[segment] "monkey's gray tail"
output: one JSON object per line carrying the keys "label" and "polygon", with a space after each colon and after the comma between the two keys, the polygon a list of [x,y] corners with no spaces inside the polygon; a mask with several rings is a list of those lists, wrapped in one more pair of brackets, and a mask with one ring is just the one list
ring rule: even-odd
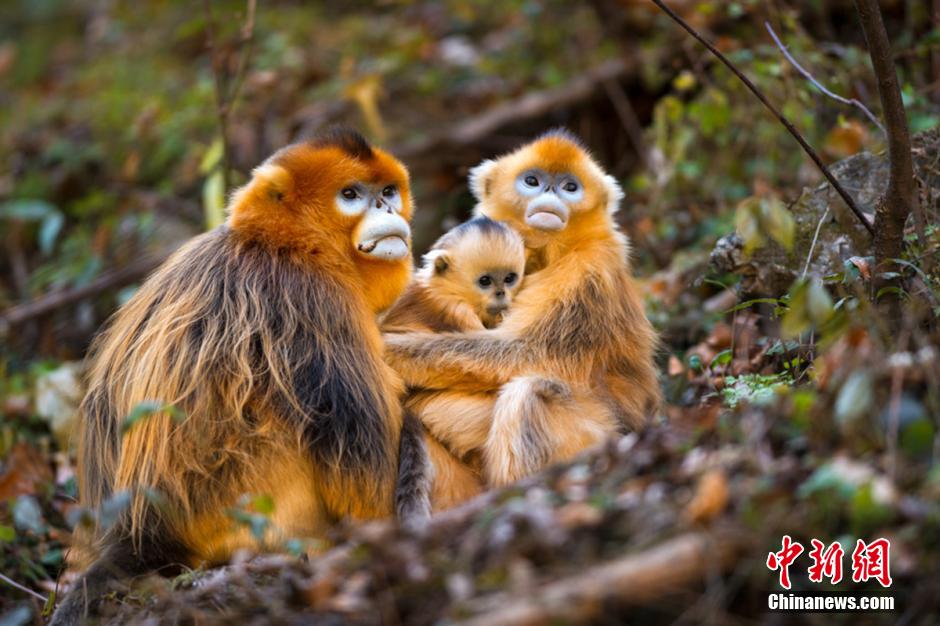
{"label": "monkey's gray tail", "polygon": [[397,517],[402,524],[408,526],[421,525],[429,519],[431,510],[430,501],[430,493],[433,480],[433,470],[424,438],[424,428],[419,419],[406,409],[400,440],[399,466],[395,494],[395,500]]}

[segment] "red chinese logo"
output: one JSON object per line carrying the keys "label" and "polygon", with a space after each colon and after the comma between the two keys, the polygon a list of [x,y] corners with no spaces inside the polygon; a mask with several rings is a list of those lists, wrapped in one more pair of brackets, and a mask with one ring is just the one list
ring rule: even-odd
{"label": "red chinese logo", "polygon": [[[867,543],[859,538],[851,555],[852,563],[852,581],[858,583],[875,579],[884,587],[889,587],[892,583],[890,572],[890,541],[883,537]],[[808,571],[809,581],[820,584],[827,577],[832,584],[838,584],[843,578],[843,560],[845,552],[839,542],[832,542],[829,546],[814,537],[811,541],[812,549],[808,554],[812,561]],[[804,551],[804,545],[792,540],[789,535],[783,535],[781,550],[768,553],[766,564],[771,571],[779,570],[779,584],[785,589],[792,588],[788,569]]]}
{"label": "red chinese logo", "polygon": [[778,552],[772,552],[768,554],[767,561],[767,567],[772,570],[780,569],[779,580],[781,586],[786,589],[790,589],[791,585],[789,575],[789,567],[804,550],[804,547],[798,542],[792,542],[790,535],[784,535],[782,541],[782,549]]}
{"label": "red chinese logo", "polygon": [[824,543],[814,538],[810,541],[813,547],[809,554],[814,563],[808,569],[810,582],[821,583],[824,577],[830,579],[831,584],[837,584],[842,580],[843,576],[842,560],[844,555],[844,550],[838,542],[833,542],[827,549]]}
{"label": "red chinese logo", "polygon": [[872,578],[876,580],[884,587],[889,587],[892,583],[889,560],[890,543],[887,539],[881,538],[867,544],[862,540],[858,538],[852,557],[853,575],[851,579],[855,582],[865,582]]}

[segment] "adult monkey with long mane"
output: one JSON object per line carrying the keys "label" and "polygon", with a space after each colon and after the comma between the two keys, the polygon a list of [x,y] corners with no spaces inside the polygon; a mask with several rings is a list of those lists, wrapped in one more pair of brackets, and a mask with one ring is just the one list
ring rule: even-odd
{"label": "adult monkey with long mane", "polygon": [[[79,480],[81,503],[93,510],[125,490],[131,501],[111,526],[97,525],[88,539],[97,557],[54,616],[54,624],[76,624],[116,579],[175,565],[225,562],[235,549],[259,547],[246,528],[237,528],[226,514],[244,494],[270,494],[275,502],[270,522],[283,533],[266,539],[321,536],[336,519],[385,517],[393,513],[403,415],[399,403],[402,383],[382,359],[382,342],[374,314],[390,305],[405,288],[411,273],[409,221],[412,209],[407,171],[402,164],[352,131],[339,130],[281,150],[254,171],[251,181],[234,195],[227,224],[190,241],[150,277],[111,321],[92,349],[89,391],[82,405]],[[138,405],[155,402],[168,407],[132,424],[124,422]]]}
{"label": "adult monkey with long mane", "polygon": [[486,161],[471,172],[471,187],[478,200],[477,213],[513,225],[523,236],[527,250],[526,281],[508,315],[497,329],[462,333],[386,335],[386,358],[410,386],[438,392],[422,394],[423,402],[413,407],[429,431],[458,457],[475,448],[482,448],[487,483],[500,486],[536,471],[548,463],[566,459],[617,431],[639,427],[660,398],[654,362],[656,335],[644,313],[642,299],[630,273],[628,242],[613,220],[623,194],[614,179],[603,172],[577,139],[565,131],[553,131],[497,160]]}

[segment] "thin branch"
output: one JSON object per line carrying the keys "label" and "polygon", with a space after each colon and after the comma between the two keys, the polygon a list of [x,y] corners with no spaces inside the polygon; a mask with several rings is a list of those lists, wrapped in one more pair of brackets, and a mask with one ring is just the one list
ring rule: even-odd
{"label": "thin branch", "polygon": [[122,287],[143,277],[155,269],[169,256],[169,251],[142,257],[124,267],[104,273],[94,280],[80,287],[52,292],[33,300],[16,305],[0,312],[0,337],[5,336],[10,329],[28,320],[42,316],[111,289]]}
{"label": "thin branch", "polygon": [[643,130],[635,111],[619,82],[612,79],[606,79],[601,82],[611,102],[641,162],[648,171],[650,167],[647,149],[643,137]]}
{"label": "thin branch", "polygon": [[792,66],[805,78],[814,86],[825,95],[839,102],[856,107],[861,110],[868,119],[884,133],[886,133],[885,128],[875,115],[860,100],[853,98],[849,99],[834,93],[820,83],[809,71],[802,67],[790,53],[786,47],[778,37],[768,21],[764,23],[767,30],[777,46]]}
{"label": "thin branch", "polygon": [[541,116],[581,101],[594,93],[605,80],[617,80],[637,67],[632,60],[628,63],[620,59],[613,59],[592,68],[587,69],[563,86],[546,90],[529,92],[518,98],[497,105],[475,116],[467,118],[442,131],[431,134],[414,141],[393,147],[392,151],[397,157],[406,159],[430,153],[445,147],[473,145],[502,127],[517,122]]}
{"label": "thin branch", "polygon": [[803,271],[801,275],[801,279],[806,277],[810,266],[813,255],[823,223],[824,223],[828,216],[830,207],[826,206],[825,210],[819,221],[815,230],[814,236],[808,253]]}
{"label": "thin branch", "polygon": [[223,58],[218,43],[214,15],[212,9],[212,0],[203,0],[206,16],[206,26],[207,44],[210,54],[213,73],[216,104],[223,150],[222,158],[223,164],[223,179],[227,190],[230,186],[231,158],[231,147],[228,140],[229,118],[239,95],[250,56],[255,22],[256,0],[248,0],[245,20],[240,31],[239,54],[238,65],[234,75],[229,79],[226,75]]}
{"label": "thin branch", "polygon": [[257,0],[248,0],[247,5],[246,18],[241,30],[241,47],[238,67],[232,81],[230,92],[228,95],[229,108],[230,113],[238,99],[252,51],[252,47],[254,30],[256,9]]}
{"label": "thin branch", "polygon": [[673,11],[661,0],[652,0],[653,3],[703,45],[739,78],[745,85],[784,126],[797,141],[806,153],[870,234],[874,237],[875,231],[872,225],[853,199],[833,175],[816,152],[808,143],[794,126],[739,69],[726,58],[720,51],[693,28],[681,17]]}
{"label": "thin branch", "polygon": [[48,598],[38,593],[37,592],[22,585],[2,574],[0,574],[0,580],[1,580],[14,587],[19,590],[29,594],[36,598],[45,604],[48,602]]}

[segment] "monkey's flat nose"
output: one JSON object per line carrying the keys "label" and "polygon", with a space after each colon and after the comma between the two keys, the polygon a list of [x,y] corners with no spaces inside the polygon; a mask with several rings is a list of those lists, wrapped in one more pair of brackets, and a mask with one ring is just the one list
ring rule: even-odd
{"label": "monkey's flat nose", "polygon": [[505,291],[501,290],[497,290],[494,294],[498,297],[502,297],[505,295]]}

